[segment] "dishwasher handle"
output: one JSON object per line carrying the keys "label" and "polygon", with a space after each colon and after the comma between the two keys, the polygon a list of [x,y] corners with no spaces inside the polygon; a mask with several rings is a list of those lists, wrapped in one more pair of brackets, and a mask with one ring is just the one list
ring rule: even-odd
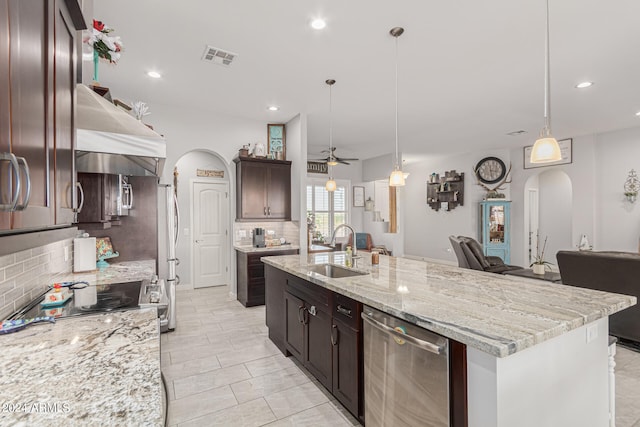
{"label": "dishwasher handle", "polygon": [[364,311],[361,314],[362,319],[369,323],[372,326],[382,331],[392,335],[400,339],[410,343],[420,348],[425,350],[439,355],[443,349],[443,346],[439,346],[435,344],[400,332],[388,326],[381,323],[367,315]]}

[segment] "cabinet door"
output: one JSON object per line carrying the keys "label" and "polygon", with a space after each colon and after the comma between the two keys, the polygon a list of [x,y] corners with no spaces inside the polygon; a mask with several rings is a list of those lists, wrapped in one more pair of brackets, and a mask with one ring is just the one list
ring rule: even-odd
{"label": "cabinet door", "polygon": [[290,220],[291,216],[291,170],[290,165],[284,164],[269,164],[269,176],[267,192],[267,209],[268,217],[274,219],[279,219]]}
{"label": "cabinet door", "polygon": [[285,311],[286,315],[285,336],[286,347],[289,352],[300,361],[304,363],[304,333],[305,327],[303,320],[305,316],[304,310],[305,306],[303,301],[286,291],[284,295]]}
{"label": "cabinet door", "polygon": [[240,205],[238,212],[239,217],[243,219],[261,219],[266,217],[267,201],[266,191],[267,187],[268,170],[263,163],[244,162],[239,164],[240,170],[240,181],[239,179],[240,188],[238,194]]}
{"label": "cabinet door", "polygon": [[[332,389],[332,357],[331,334],[332,325],[331,320],[331,315],[316,305],[305,303],[307,310],[306,314],[307,330],[305,344],[304,365],[322,384],[330,390]],[[313,315],[314,311],[317,314]]]}
{"label": "cabinet door", "polygon": [[[53,173],[53,83],[52,60],[53,48],[50,44],[53,40],[53,27],[51,22],[53,2],[38,0],[9,0],[10,62],[11,95],[11,149],[16,156],[25,158],[28,163],[30,174],[31,193],[27,209],[13,213],[12,228],[27,228],[40,227],[54,224],[55,216],[52,197]],[[21,201],[25,202],[28,185],[26,174],[22,172]]]}
{"label": "cabinet door", "polygon": [[[8,0],[0,0],[0,153],[8,153],[10,150],[10,98],[9,91],[10,87],[9,74],[9,34],[8,11]],[[11,192],[8,185],[11,179],[11,169],[8,162],[4,161],[0,161],[0,204],[9,204],[11,197]],[[10,212],[0,211],[0,231],[10,229]]]}
{"label": "cabinet door", "polygon": [[334,318],[332,324],[331,338],[333,347],[333,395],[353,414],[357,417],[359,415],[359,403],[361,375],[360,370],[359,356],[361,337],[359,331],[353,329],[339,320]]}
{"label": "cabinet door", "polygon": [[63,1],[57,0],[55,14],[55,88],[55,156],[54,160],[55,176],[55,204],[56,212],[55,223],[59,225],[72,223],[74,219],[74,208],[77,204],[76,202],[74,160],[73,150],[75,145],[74,118],[75,102],[75,65],[76,61],[75,44],[75,30]]}

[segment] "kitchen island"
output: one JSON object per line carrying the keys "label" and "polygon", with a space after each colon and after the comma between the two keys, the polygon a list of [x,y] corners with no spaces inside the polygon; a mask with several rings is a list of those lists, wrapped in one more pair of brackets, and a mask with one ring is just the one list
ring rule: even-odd
{"label": "kitchen island", "polygon": [[[589,290],[545,282],[462,269],[448,265],[381,256],[379,266],[372,267],[367,258],[357,260],[356,268],[367,274],[352,277],[332,278],[310,271],[310,266],[326,263],[344,265],[345,253],[334,253],[262,258],[265,264],[310,283],[355,300],[466,345],[466,378],[469,426],[525,426],[558,425],[567,426],[608,426],[608,316],[635,304],[635,297]],[[269,321],[269,303],[267,299],[267,321]]]}
{"label": "kitchen island", "polygon": [[54,425],[77,426],[132,425],[162,426],[164,422],[160,354],[159,326],[156,309],[152,308],[66,318],[53,323],[37,324],[15,333],[0,336],[0,425]]}

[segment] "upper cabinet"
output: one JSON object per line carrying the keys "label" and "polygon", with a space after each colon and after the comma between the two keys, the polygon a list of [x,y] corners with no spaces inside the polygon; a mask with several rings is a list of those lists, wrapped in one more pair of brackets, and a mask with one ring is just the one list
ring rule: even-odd
{"label": "upper cabinet", "polygon": [[7,177],[0,186],[0,231],[29,230],[73,223],[74,191],[73,149],[75,137],[74,126],[74,105],[76,70],[76,44],[77,30],[85,27],[79,6],[75,0],[0,0],[0,176]]}
{"label": "upper cabinet", "polygon": [[291,162],[252,158],[236,158],[236,182],[237,186],[236,215],[238,221],[271,220],[287,221],[291,219]]}

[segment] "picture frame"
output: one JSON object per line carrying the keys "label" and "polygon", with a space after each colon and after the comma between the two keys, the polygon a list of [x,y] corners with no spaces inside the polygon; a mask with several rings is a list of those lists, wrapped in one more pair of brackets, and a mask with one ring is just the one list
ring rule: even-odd
{"label": "picture frame", "polygon": [[269,155],[273,154],[273,158],[279,160],[286,160],[286,139],[285,124],[267,124],[267,140],[268,138],[267,154]]}
{"label": "picture frame", "polygon": [[353,206],[356,207],[365,207],[365,188],[362,186],[354,186],[353,189]]}
{"label": "picture frame", "polygon": [[560,147],[562,156],[561,160],[556,161],[552,162],[535,164],[530,162],[531,151],[533,146],[528,146],[524,147],[523,151],[523,155],[524,169],[527,169],[543,167],[566,164],[572,164],[572,138],[567,139],[559,140],[558,143]]}

